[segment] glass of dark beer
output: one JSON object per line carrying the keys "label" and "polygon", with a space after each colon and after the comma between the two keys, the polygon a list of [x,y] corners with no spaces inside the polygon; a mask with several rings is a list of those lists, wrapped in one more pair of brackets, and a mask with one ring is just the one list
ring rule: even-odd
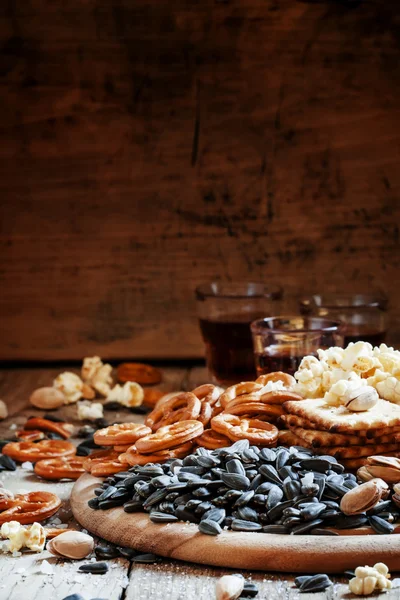
{"label": "glass of dark beer", "polygon": [[251,328],[253,339],[255,363],[258,376],[276,371],[282,371],[293,375],[297,369],[303,357],[307,355],[317,355],[318,348],[325,349],[332,346],[343,346],[343,340],[340,322],[316,317],[300,316],[282,316],[261,319],[253,322]]}
{"label": "glass of dark beer", "polygon": [[213,282],[196,287],[196,294],[201,333],[205,344],[207,366],[213,381],[223,385],[229,385],[243,381],[254,380],[256,374],[253,355],[253,349],[250,325],[255,319],[277,313],[279,309],[283,293],[281,287],[248,282]]}
{"label": "glass of dark beer", "polygon": [[351,342],[362,341],[368,342],[376,347],[385,341],[387,328],[387,307],[388,301],[386,296],[382,294],[361,294],[332,293],[328,294],[318,294],[300,297],[300,314],[309,315],[339,320],[343,323],[344,343],[345,347]]}

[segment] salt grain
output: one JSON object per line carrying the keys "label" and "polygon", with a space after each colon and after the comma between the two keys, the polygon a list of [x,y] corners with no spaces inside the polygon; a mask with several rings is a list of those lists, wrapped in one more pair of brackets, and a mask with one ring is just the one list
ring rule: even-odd
{"label": "salt grain", "polygon": [[27,461],[21,464],[21,468],[27,471],[32,471],[34,470],[33,465],[31,462]]}
{"label": "salt grain", "polygon": [[18,426],[16,426],[18,425],[14,423],[10,425],[9,429],[12,430],[16,430]]}
{"label": "salt grain", "polygon": [[49,575],[54,573],[54,569],[52,565],[46,560],[43,560],[40,566],[39,571],[40,573],[47,574]]}

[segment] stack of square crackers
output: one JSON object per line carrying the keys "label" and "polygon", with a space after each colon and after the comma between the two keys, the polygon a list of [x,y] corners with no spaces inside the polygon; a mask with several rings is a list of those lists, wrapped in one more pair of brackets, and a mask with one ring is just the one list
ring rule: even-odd
{"label": "stack of square crackers", "polygon": [[396,436],[400,440],[400,406],[380,398],[376,405],[369,410],[362,412],[351,412],[343,406],[332,406],[326,403],[324,399],[306,399],[299,401],[288,401],[283,404],[284,414],[281,419],[287,429],[287,433],[281,432],[280,442],[312,448],[318,454],[335,456],[347,469],[356,469],[365,464],[368,456],[379,454],[400,457],[400,443],[396,441]]}

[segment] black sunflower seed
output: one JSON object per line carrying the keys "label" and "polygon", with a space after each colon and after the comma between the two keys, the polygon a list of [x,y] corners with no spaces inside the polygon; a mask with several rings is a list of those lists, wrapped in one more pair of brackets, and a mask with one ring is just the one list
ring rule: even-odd
{"label": "black sunflower seed", "polygon": [[267,464],[265,464],[261,466],[259,470],[262,475],[268,480],[272,482],[280,485],[283,483],[281,479],[278,474],[277,470],[271,465]]}
{"label": "black sunflower seed", "polygon": [[205,519],[200,521],[198,528],[202,533],[209,535],[219,535],[222,531],[222,530],[218,522],[214,520],[209,519]]}
{"label": "black sunflower seed", "polygon": [[108,570],[108,565],[104,562],[97,562],[95,563],[90,563],[82,565],[79,567],[79,571],[87,573],[96,574],[105,574]]}
{"label": "black sunflower seed", "polygon": [[285,534],[289,534],[291,530],[287,527],[283,525],[275,524],[270,524],[272,525],[267,525],[263,527],[263,532],[266,533]]}
{"label": "black sunflower seed", "polygon": [[154,511],[150,513],[150,520],[155,523],[169,523],[178,521],[178,518],[174,515],[157,511]]}
{"label": "black sunflower seed", "polygon": [[129,560],[132,560],[133,557],[137,555],[137,553],[134,549],[126,547],[118,547],[118,551],[120,555],[121,556]]}
{"label": "black sunflower seed", "polygon": [[315,528],[307,532],[311,535],[324,536],[339,536],[339,533],[328,529],[322,528]]}
{"label": "black sunflower seed", "polygon": [[302,535],[308,533],[310,530],[315,528],[320,525],[324,521],[321,519],[315,519],[305,523],[301,523],[297,525],[292,529],[291,533],[294,535]]}
{"label": "black sunflower seed", "polygon": [[11,471],[15,471],[17,467],[17,466],[14,460],[8,456],[1,453],[0,458],[0,465],[6,470]]}
{"label": "black sunflower seed", "polygon": [[119,556],[119,552],[117,548],[114,546],[106,546],[98,545],[95,547],[95,551],[96,557],[103,559],[110,559],[115,558]]}
{"label": "black sunflower seed", "polygon": [[378,516],[372,516],[368,518],[369,523],[376,533],[381,534],[389,534],[393,533],[394,529],[394,527],[392,524]]}
{"label": "black sunflower seed", "polygon": [[239,519],[234,519],[232,522],[231,526],[232,530],[237,531],[250,532],[259,531],[263,530],[261,524],[255,522]]}
{"label": "black sunflower seed", "polygon": [[302,583],[300,584],[299,588],[301,592],[315,592],[322,591],[327,588],[334,584],[332,582],[327,575],[323,574],[317,574],[319,575],[314,575],[310,577]]}
{"label": "black sunflower seed", "polygon": [[149,564],[156,563],[161,561],[161,559],[159,556],[149,553],[145,554],[140,554],[133,557],[133,562],[138,563]]}
{"label": "black sunflower seed", "polygon": [[230,473],[235,473],[244,476],[246,475],[246,472],[241,461],[237,459],[232,459],[234,460],[229,460],[226,464],[226,468],[229,474]]}
{"label": "black sunflower seed", "polygon": [[221,476],[222,481],[230,488],[238,490],[247,490],[250,485],[250,480],[245,476],[239,474],[231,473],[222,473]]}
{"label": "black sunflower seed", "polygon": [[256,584],[252,582],[246,581],[245,581],[244,585],[243,590],[240,595],[240,597],[251,598],[253,598],[257,596],[259,592],[259,590]]}

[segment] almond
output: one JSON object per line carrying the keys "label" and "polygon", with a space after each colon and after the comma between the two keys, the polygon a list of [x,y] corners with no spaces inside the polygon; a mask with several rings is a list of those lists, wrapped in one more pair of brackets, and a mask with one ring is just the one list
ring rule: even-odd
{"label": "almond", "polygon": [[59,390],[53,387],[42,387],[37,389],[31,394],[30,399],[31,404],[36,407],[42,409],[46,410],[50,410],[58,408],[64,405],[65,401],[65,397],[63,393]]}

